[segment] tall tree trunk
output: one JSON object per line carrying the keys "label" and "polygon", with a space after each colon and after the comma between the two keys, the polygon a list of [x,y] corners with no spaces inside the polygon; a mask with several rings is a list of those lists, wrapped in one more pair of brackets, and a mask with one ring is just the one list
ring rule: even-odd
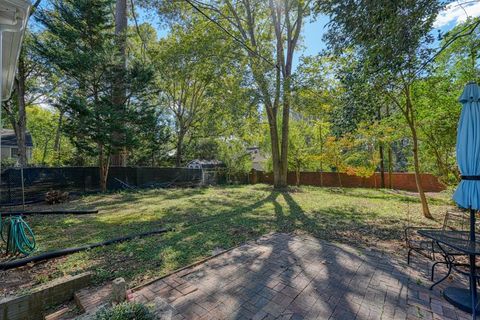
{"label": "tall tree trunk", "polygon": [[422,206],[422,210],[424,217],[431,219],[434,217],[430,213],[428,204],[423,188],[421,184],[420,167],[418,153],[418,139],[416,127],[415,120],[413,105],[411,99],[410,92],[410,88],[406,87],[405,91],[406,105],[406,115],[407,121],[411,131],[412,137],[413,148],[412,148],[414,164],[415,178],[417,188],[421,202]]}
{"label": "tall tree trunk", "polygon": [[280,161],[280,173],[277,188],[286,188],[288,185],[287,176],[288,178],[288,143],[290,112],[290,76],[288,72],[284,80],[283,93],[282,131]]}
{"label": "tall tree trunk", "polygon": [[[391,143],[388,143],[387,155],[388,159],[388,173],[389,183],[389,187],[391,190],[393,185],[392,176],[393,166],[392,159],[393,161],[392,152]],[[390,115],[389,109],[389,105],[387,103],[386,108],[386,117],[388,118]]]}
{"label": "tall tree trunk", "polygon": [[[116,67],[115,78],[113,85],[113,92],[112,101],[119,113],[125,114],[126,106],[126,85],[125,81],[126,71],[126,63],[127,59],[126,55],[127,39],[127,28],[128,24],[127,13],[127,0],[116,0],[115,15],[115,30],[116,42],[118,53],[118,63]],[[116,163],[123,167],[127,166],[127,148],[125,143],[126,137],[125,132],[115,132],[114,137],[121,148],[115,152],[114,157]],[[126,119],[123,115],[120,119]]]}
{"label": "tall tree trunk", "polygon": [[[381,142],[379,142],[379,146],[380,166],[381,186],[381,188],[385,188],[385,175],[384,156],[384,152],[383,143]],[[382,119],[382,115],[381,108],[378,108],[377,117],[378,121],[381,121]],[[375,187],[376,185],[376,176],[375,178]]]}
{"label": "tall tree trunk", "polygon": [[183,151],[183,143],[185,135],[185,133],[181,130],[180,130],[177,141],[176,146],[176,152],[175,163],[176,167],[181,167],[182,163]]}
{"label": "tall tree trunk", "polygon": [[[271,106],[267,108],[267,117],[269,124],[269,130],[271,142],[272,156],[272,162],[274,182],[274,188],[282,188],[282,183],[280,177],[280,169],[281,165],[280,160],[280,152],[278,130],[277,123],[277,119],[275,110]],[[286,180],[285,182],[283,185],[286,185]]]}
{"label": "tall tree trunk", "polygon": [[320,186],[323,187],[323,143],[322,126],[322,122],[320,121],[319,129],[320,139],[320,177]]}
{"label": "tall tree trunk", "polygon": [[105,153],[105,151],[103,145],[99,144],[98,146],[99,150],[99,164],[100,184],[100,188],[102,192],[106,192],[107,190],[107,184],[109,169],[110,159],[110,155]]}
{"label": "tall tree trunk", "polygon": [[53,150],[54,149],[56,161],[55,161],[58,166],[60,163],[60,158],[61,156],[60,151],[60,147],[61,131],[64,113],[64,111],[62,110],[60,110],[57,126],[55,135],[54,146]]}
{"label": "tall tree trunk", "polygon": [[[279,1],[269,0],[271,18],[276,40],[276,57],[277,79],[283,79],[281,91],[280,89],[280,82],[276,82],[276,98],[282,96],[282,125],[280,147],[279,174],[275,188],[287,188],[288,162],[288,142],[291,99],[291,77],[294,54],[303,22],[304,8],[304,4],[301,0],[296,4],[289,4],[287,0],[283,4]],[[290,14],[296,10],[294,23],[291,22],[292,15]],[[285,17],[282,24],[282,15]]]}
{"label": "tall tree trunk", "polygon": [[388,162],[388,170],[389,184],[389,188],[392,189],[393,189],[393,173],[392,175],[393,169],[393,162],[392,149],[390,144],[389,144],[387,152]]}
{"label": "tall tree trunk", "polygon": [[412,148],[413,154],[414,163],[415,179],[416,183],[418,192],[421,200],[422,205],[422,209],[423,215],[427,218],[434,219],[429,210],[428,203],[421,183],[420,168],[418,156],[418,139],[416,129],[413,127],[411,127],[412,134],[413,150]]}
{"label": "tall tree trunk", "polygon": [[45,165],[46,161],[45,162],[48,150],[48,145],[50,141],[50,138],[47,138],[44,144],[42,158],[42,162],[41,160],[42,165]]}
{"label": "tall tree trunk", "polygon": [[17,141],[19,162],[22,167],[26,166],[27,162],[27,157],[25,141],[26,143],[26,116],[25,87],[25,64],[23,55],[20,55],[19,60],[17,76],[15,80],[15,88],[17,95],[18,116],[14,127]]}
{"label": "tall tree trunk", "polygon": [[[266,61],[276,69],[275,82],[269,83],[265,70],[260,68],[258,48],[262,47],[263,37],[257,37],[258,24],[256,20],[258,6],[250,1],[242,1],[236,2],[226,1],[226,8],[231,16],[228,20],[237,30],[240,37],[252,47],[248,52],[250,66],[256,83],[261,93],[267,114],[269,123],[272,148],[272,154],[274,181],[274,188],[287,188],[288,154],[288,142],[291,88],[290,79],[294,55],[302,27],[305,10],[308,6],[302,1],[295,2],[269,0],[271,25],[275,34],[276,49],[275,50],[276,60],[274,64],[267,59],[263,58],[264,62]],[[281,138],[277,126],[277,111],[282,107],[281,126]],[[257,42],[260,38],[262,42]]]}
{"label": "tall tree trunk", "polygon": [[379,146],[380,165],[380,170],[381,184],[381,188],[385,188],[385,175],[384,156],[384,149],[382,143],[380,143]]}

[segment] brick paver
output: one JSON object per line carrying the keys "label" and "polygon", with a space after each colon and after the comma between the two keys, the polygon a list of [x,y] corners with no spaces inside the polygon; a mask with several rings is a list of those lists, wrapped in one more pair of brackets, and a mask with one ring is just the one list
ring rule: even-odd
{"label": "brick paver", "polygon": [[[464,279],[449,279],[433,291],[427,290],[430,283],[428,278],[429,266],[427,259],[416,256],[412,259],[413,263],[410,267],[403,261],[378,251],[359,249],[352,246],[333,244],[308,236],[276,233],[262,237],[253,243],[246,244],[212,259],[202,264],[169,276],[140,289],[133,294],[135,300],[148,303],[159,297],[169,302],[174,311],[172,319],[370,319],[453,319],[457,320],[470,319],[469,315],[454,308],[442,298],[441,290],[455,281],[456,285],[467,286]],[[438,276],[444,271],[439,269]]]}

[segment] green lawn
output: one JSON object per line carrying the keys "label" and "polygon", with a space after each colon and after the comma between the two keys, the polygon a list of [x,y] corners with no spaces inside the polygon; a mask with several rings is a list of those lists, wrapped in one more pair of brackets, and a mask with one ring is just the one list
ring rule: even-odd
{"label": "green lawn", "polygon": [[[70,208],[86,208],[95,207],[100,210],[99,214],[80,216],[69,215],[51,216],[32,216],[27,219],[36,234],[39,252],[100,241],[119,236],[165,227],[173,227],[174,231],[161,235],[153,236],[74,254],[43,267],[42,272],[36,275],[33,267],[30,285],[63,275],[92,270],[98,283],[120,276],[125,277],[133,286],[152,277],[159,276],[208,256],[217,248],[227,249],[271,231],[292,232],[307,232],[321,238],[333,241],[354,243],[358,246],[374,246],[393,249],[400,244],[404,227],[408,225],[437,225],[450,203],[446,194],[430,198],[431,209],[436,221],[422,219],[419,201],[414,196],[386,190],[356,189],[336,189],[309,187],[286,193],[275,192],[270,186],[264,185],[187,189],[153,190],[82,197],[63,206]],[[18,276],[18,269],[10,274]]]}

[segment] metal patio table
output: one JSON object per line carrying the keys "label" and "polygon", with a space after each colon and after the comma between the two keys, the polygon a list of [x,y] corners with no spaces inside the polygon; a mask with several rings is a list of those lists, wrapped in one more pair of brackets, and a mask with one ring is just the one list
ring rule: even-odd
{"label": "metal patio table", "polygon": [[469,256],[469,269],[470,289],[451,287],[446,288],[443,293],[445,299],[458,308],[466,312],[472,313],[472,319],[476,319],[475,314],[480,314],[478,307],[478,299],[476,282],[477,278],[475,261],[475,257],[480,255],[480,242],[476,241],[476,237],[474,235],[472,240],[471,233],[467,231],[458,231],[434,229],[427,229],[423,230],[418,230],[419,234],[436,242],[443,252],[447,252],[443,248],[443,246],[447,246],[465,254]]}

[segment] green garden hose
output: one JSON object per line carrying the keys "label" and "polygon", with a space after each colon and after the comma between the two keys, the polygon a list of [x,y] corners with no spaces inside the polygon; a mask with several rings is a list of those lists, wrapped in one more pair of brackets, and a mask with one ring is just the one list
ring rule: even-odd
{"label": "green garden hose", "polygon": [[0,214],[0,235],[2,239],[7,245],[6,252],[14,254],[20,253],[26,255],[30,254],[35,250],[36,246],[36,242],[34,234],[32,230],[29,225],[25,222],[21,216],[15,216],[7,217],[2,219]]}

